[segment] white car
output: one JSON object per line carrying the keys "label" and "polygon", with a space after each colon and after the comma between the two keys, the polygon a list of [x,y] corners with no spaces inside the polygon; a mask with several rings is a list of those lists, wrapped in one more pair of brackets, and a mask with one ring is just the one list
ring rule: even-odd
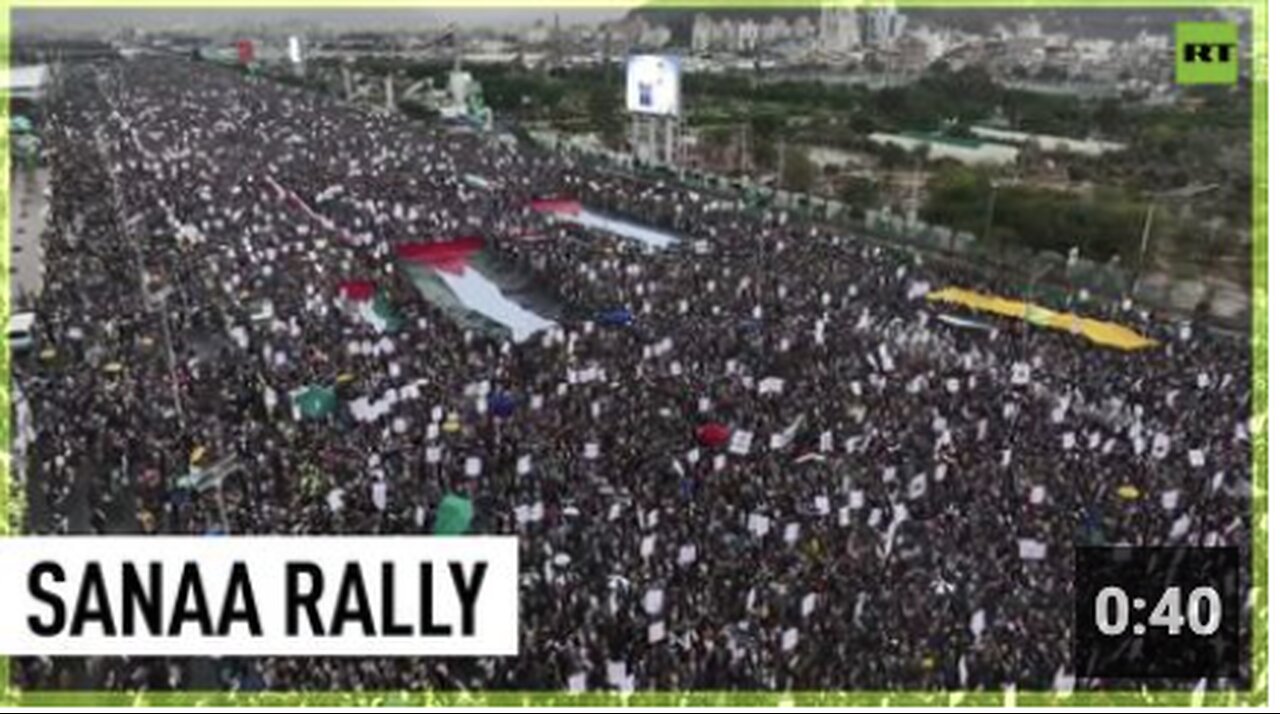
{"label": "white car", "polygon": [[8,337],[10,349],[15,352],[30,349],[34,344],[34,334],[33,330],[36,319],[35,312],[18,312],[11,315],[9,320]]}

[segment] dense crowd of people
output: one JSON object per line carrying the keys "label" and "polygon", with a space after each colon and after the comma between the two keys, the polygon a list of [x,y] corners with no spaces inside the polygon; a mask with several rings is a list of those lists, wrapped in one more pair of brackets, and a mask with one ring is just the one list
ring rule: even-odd
{"label": "dense crowd of people", "polygon": [[[69,67],[51,97],[46,135],[53,184],[37,349],[14,364],[35,431],[27,488],[28,529],[44,533],[429,533],[442,496],[462,493],[474,503],[473,532],[520,536],[521,653],[514,658],[365,660],[305,657],[222,660],[99,660],[80,665],[85,687],[266,689],[672,689],[861,690],[1090,686],[1071,680],[1072,546],[1078,543],[1236,545],[1248,551],[1250,528],[1250,363],[1247,343],[1152,318],[1128,305],[1081,301],[1074,309],[1131,324],[1161,344],[1135,353],[1101,348],[1073,334],[972,314],[925,299],[927,291],[952,284],[1010,296],[1020,286],[869,244],[841,229],[777,212],[746,212],[730,198],[599,170],[483,134],[436,128],[200,63],[148,58]],[[558,325],[517,344],[499,331],[460,324],[420,295],[396,253],[397,245],[481,235],[488,255],[558,306]],[[531,200],[569,196],[594,209],[670,231],[682,240],[664,251],[532,212]],[[372,280],[401,319],[387,332],[342,305],[341,284]],[[27,659],[15,672],[22,688],[68,686],[68,670],[55,660]],[[315,386],[334,389],[339,407],[316,419],[294,413],[291,394]],[[360,398],[385,399],[392,408],[377,419],[355,419],[349,406]],[[191,473],[230,463],[220,489],[192,488]],[[489,408],[496,393],[515,405],[501,415]],[[596,319],[605,311],[626,311],[625,325]]]}

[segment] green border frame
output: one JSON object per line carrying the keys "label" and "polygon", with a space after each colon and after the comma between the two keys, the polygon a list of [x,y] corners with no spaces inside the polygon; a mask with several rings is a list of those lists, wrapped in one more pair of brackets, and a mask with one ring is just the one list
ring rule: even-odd
{"label": "green border frame", "polygon": [[[1253,195],[1252,254],[1252,449],[1252,689],[1202,692],[1139,690],[1066,693],[1012,690],[1001,692],[937,691],[727,692],[714,691],[609,693],[525,692],[488,691],[476,692],[212,692],[22,691],[12,686],[8,657],[0,657],[0,707],[135,706],[329,706],[440,706],[463,707],[563,706],[582,707],[643,706],[838,706],[849,707],[1028,706],[1136,706],[1159,707],[1210,706],[1265,706],[1268,702],[1267,433],[1267,33],[1267,0],[896,0],[847,0],[847,4],[868,7],[891,4],[903,7],[1004,8],[1161,8],[1178,9],[1233,8],[1251,10],[1252,144]],[[643,3],[611,0],[373,0],[366,4],[351,0],[104,0],[0,0],[0,73],[8,80],[11,11],[15,9],[136,8],[298,8],[359,9],[429,7],[475,8],[558,7],[576,9],[633,6]],[[5,168],[0,179],[0,322],[7,325],[10,312],[9,101],[0,101],[0,166]],[[650,6],[700,8],[725,7],[752,8],[814,7],[818,0],[647,0]],[[6,331],[0,333],[0,443],[9,444],[11,371]],[[11,525],[8,449],[0,451],[0,536],[17,535],[19,523]]]}

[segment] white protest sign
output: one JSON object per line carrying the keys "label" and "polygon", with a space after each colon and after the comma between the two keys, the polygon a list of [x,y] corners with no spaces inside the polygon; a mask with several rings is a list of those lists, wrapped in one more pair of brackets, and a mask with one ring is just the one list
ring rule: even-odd
{"label": "white protest sign", "polygon": [[802,617],[807,617],[813,613],[816,608],[817,601],[817,597],[816,593],[810,593],[803,597],[801,611]]}
{"label": "white protest sign", "polygon": [[657,622],[650,625],[648,629],[648,643],[653,644],[665,640],[666,634],[665,624],[662,622]]}
{"label": "white protest sign", "polygon": [[797,628],[790,628],[783,633],[781,645],[784,652],[788,652],[795,649],[798,643],[799,635]]}
{"label": "white protest sign", "polygon": [[684,545],[680,548],[677,561],[678,565],[687,565],[692,563],[696,560],[697,554],[696,545]]}
{"label": "white protest sign", "polygon": [[848,493],[848,508],[855,510],[859,510],[863,508],[865,504],[865,495],[863,491],[859,490],[855,490]]}
{"label": "white protest sign", "polygon": [[656,615],[662,612],[664,601],[664,591],[658,588],[654,588],[647,591],[643,600],[644,611],[650,615]]}
{"label": "white protest sign", "polygon": [[1043,560],[1047,552],[1047,546],[1042,542],[1032,539],[1018,539],[1019,557],[1024,560]]}
{"label": "white protest sign", "polygon": [[1199,449],[1192,449],[1189,453],[1189,463],[1194,468],[1200,468],[1204,466],[1206,462],[1205,454],[1203,450]]}

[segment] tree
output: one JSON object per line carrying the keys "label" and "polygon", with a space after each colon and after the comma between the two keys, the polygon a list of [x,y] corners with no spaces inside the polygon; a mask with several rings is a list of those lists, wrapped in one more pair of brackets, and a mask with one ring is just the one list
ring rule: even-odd
{"label": "tree", "polygon": [[622,117],[619,112],[617,99],[609,88],[602,85],[594,88],[588,96],[587,107],[592,127],[599,132],[604,143],[609,146],[615,146],[621,141],[623,133]]}
{"label": "tree", "polygon": [[1095,109],[1093,117],[1096,128],[1105,136],[1117,136],[1122,130],[1125,118],[1123,108],[1118,99],[1109,97],[1102,100]]}
{"label": "tree", "polygon": [[862,111],[855,110],[848,116],[847,125],[850,130],[858,134],[869,134],[876,131],[877,127],[874,121]]}
{"label": "tree", "polygon": [[800,192],[807,192],[811,190],[816,176],[816,169],[806,150],[801,147],[790,146],[785,149],[784,165],[782,169],[781,184],[785,190]]}
{"label": "tree", "polygon": [[776,142],[783,126],[784,121],[778,114],[759,112],[753,112],[749,121],[751,135],[752,157],[753,162],[759,166],[766,166],[775,162],[776,150]]}
{"label": "tree", "polygon": [[880,201],[879,186],[874,180],[860,177],[854,177],[846,180],[840,191],[840,200],[847,205],[850,211],[856,215],[868,209],[876,207]]}
{"label": "tree", "polygon": [[916,167],[923,167],[927,164],[930,148],[928,144],[920,143],[909,151],[912,165]]}
{"label": "tree", "polygon": [[725,163],[727,150],[733,142],[735,133],[731,127],[725,126],[707,127],[701,134],[701,138],[707,150],[703,160],[708,158],[714,162]]}
{"label": "tree", "polygon": [[881,167],[887,170],[894,170],[907,165],[910,159],[908,152],[900,146],[896,144],[886,144],[880,145],[878,151]]}
{"label": "tree", "polygon": [[949,166],[935,173],[926,184],[927,199],[920,215],[926,222],[950,227],[954,229],[968,231],[978,236],[983,236],[992,187],[989,179],[985,173],[962,166]]}
{"label": "tree", "polygon": [[702,136],[707,145],[718,150],[723,150],[729,146],[733,139],[733,132],[730,126],[716,126],[709,127],[703,132]]}

